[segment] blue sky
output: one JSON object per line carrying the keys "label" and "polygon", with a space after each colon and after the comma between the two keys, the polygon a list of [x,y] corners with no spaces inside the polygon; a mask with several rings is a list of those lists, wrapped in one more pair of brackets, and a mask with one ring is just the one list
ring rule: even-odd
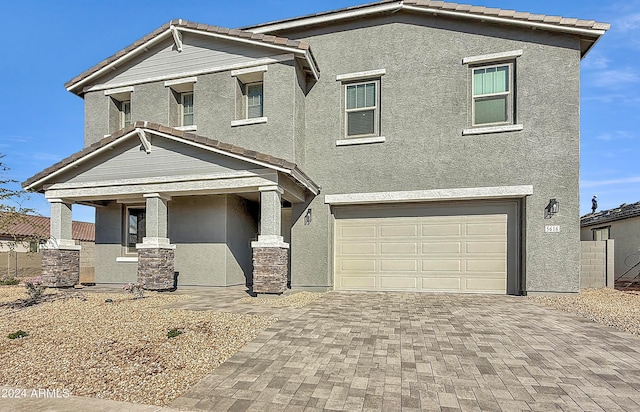
{"label": "blue sky", "polygon": [[[11,169],[7,177],[22,181],[83,147],[83,100],[63,89],[65,82],[173,18],[179,18],[227,27],[237,27],[360,4],[368,2],[347,0],[301,1],[270,0],[200,1],[185,2],[159,0],[151,2],[119,1],[23,0],[3,3],[0,14],[5,29],[0,70],[3,88],[0,109],[3,126],[0,130],[0,153],[5,155],[3,162]],[[609,22],[612,28],[582,62],[581,133],[581,214],[590,212],[592,194],[599,194],[600,208],[605,209],[640,200],[640,171],[637,166],[640,141],[638,127],[640,104],[640,0],[621,1],[583,0],[538,0],[534,1],[476,0],[462,3]],[[49,216],[49,206],[42,195],[34,194],[23,205],[35,209],[45,216]],[[93,221],[93,209],[74,206],[74,219]]]}

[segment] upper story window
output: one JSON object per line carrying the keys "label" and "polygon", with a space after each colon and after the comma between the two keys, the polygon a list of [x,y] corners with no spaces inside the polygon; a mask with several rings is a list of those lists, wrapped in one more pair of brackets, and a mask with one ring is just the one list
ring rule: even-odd
{"label": "upper story window", "polygon": [[267,122],[264,105],[265,101],[264,90],[264,80],[265,74],[268,70],[268,66],[260,66],[243,69],[231,70],[231,76],[236,80],[236,102],[235,119],[231,121],[231,126],[239,126],[263,123]]}
{"label": "upper story window", "polygon": [[194,97],[193,92],[181,93],[181,95],[182,122],[181,126],[192,126],[194,123]]}
{"label": "upper story window", "polygon": [[166,81],[163,83],[169,90],[168,96],[169,100],[169,125],[178,129],[186,131],[197,131],[196,120],[195,94],[194,90],[197,77],[189,77]]}
{"label": "upper story window", "polygon": [[133,86],[132,86],[106,90],[104,93],[109,102],[109,134],[131,125],[133,121],[132,112],[132,95],[134,90]]}
{"label": "upper story window", "polygon": [[511,76],[512,68],[512,64],[495,65],[472,68],[473,72],[473,99],[472,103],[473,121],[473,126],[512,123],[513,115],[513,92]]}
{"label": "upper story window", "polygon": [[127,100],[125,101],[120,102],[120,124],[121,128],[128,127],[131,123],[131,100]]}
{"label": "upper story window", "polygon": [[246,108],[247,118],[249,119],[263,117],[263,84],[264,83],[260,82],[255,83],[247,84],[245,93],[246,99]]}
{"label": "upper story window", "polygon": [[379,80],[345,85],[345,113],[346,137],[358,137],[378,135],[379,114],[378,103],[378,90]]}
{"label": "upper story window", "polygon": [[468,103],[469,111],[469,128],[463,130],[462,134],[467,135],[516,131],[523,130],[523,124],[516,124],[517,116],[516,97],[516,59],[523,54],[522,50],[510,51],[462,58],[462,63],[468,65],[469,75],[470,99]]}

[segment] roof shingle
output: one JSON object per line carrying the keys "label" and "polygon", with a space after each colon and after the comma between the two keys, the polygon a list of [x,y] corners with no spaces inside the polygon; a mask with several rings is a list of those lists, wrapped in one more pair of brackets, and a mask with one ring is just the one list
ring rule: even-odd
{"label": "roof shingle", "polygon": [[[49,236],[50,230],[50,218],[41,216],[27,215],[18,215],[20,217],[12,219],[14,221],[0,229],[0,236],[4,237],[11,236],[23,237],[32,236],[41,236],[45,237]],[[95,241],[95,224],[87,222],[72,221],[72,236],[73,240],[88,241]],[[0,220],[8,216],[7,212],[0,212]]]}
{"label": "roof shingle", "polygon": [[640,216],[640,202],[629,204],[623,204],[616,208],[600,211],[592,214],[592,213],[582,216],[580,220],[581,227],[584,227],[602,224],[609,222]]}

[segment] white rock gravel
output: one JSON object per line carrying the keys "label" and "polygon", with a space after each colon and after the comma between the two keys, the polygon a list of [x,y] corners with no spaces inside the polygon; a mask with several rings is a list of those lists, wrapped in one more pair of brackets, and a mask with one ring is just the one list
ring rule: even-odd
{"label": "white rock gravel", "polygon": [[534,301],[561,310],[574,313],[599,323],[604,324],[625,332],[640,335],[640,294],[634,292],[620,291],[608,288],[600,289],[584,289],[578,294],[566,296],[542,296],[528,297]]}
{"label": "white rock gravel", "polygon": [[279,296],[246,297],[238,300],[239,303],[248,303],[272,307],[284,307],[301,308],[320,299],[325,293],[315,293],[304,291],[289,295]]}
{"label": "white rock gravel", "polygon": [[[134,300],[129,293],[86,293],[74,291],[47,290],[46,302],[20,309],[7,307],[7,303],[28,297],[23,286],[2,286],[0,292],[0,385],[30,390],[34,388],[66,389],[75,395],[157,405],[166,405],[209,373],[275,321],[276,317],[205,311],[193,311],[161,308],[165,304],[192,298],[187,295],[163,295],[149,292],[145,298]],[[11,340],[6,336],[19,329],[28,332],[28,337]],[[174,338],[167,338],[167,332],[174,327],[185,332]],[[109,298],[113,303],[104,302]]]}

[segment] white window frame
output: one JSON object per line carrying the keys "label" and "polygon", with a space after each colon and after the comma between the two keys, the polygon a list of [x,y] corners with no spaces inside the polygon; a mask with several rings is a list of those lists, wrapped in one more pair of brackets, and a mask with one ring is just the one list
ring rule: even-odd
{"label": "white window frame", "polygon": [[[344,135],[345,139],[354,139],[369,137],[380,136],[380,78],[372,78],[363,80],[351,82],[346,82],[342,84],[343,97],[344,125]],[[349,86],[354,86],[367,84],[374,83],[375,85],[375,104],[376,105],[353,109],[347,109],[347,90]],[[360,111],[370,110],[374,109],[374,129],[373,133],[362,134],[358,135],[348,135],[348,114]]]}
{"label": "white window frame", "polygon": [[[244,84],[244,103],[245,119],[259,119],[264,117],[264,82],[262,81],[255,82]],[[257,85],[262,85],[262,90],[260,103],[261,111],[261,115],[252,117],[249,116],[249,87]]]}
{"label": "white window frame", "polygon": [[[181,126],[186,127],[195,125],[195,118],[194,114],[195,108],[195,102],[193,90],[189,92],[180,93],[181,107],[180,118],[181,116]],[[191,113],[185,113],[185,97],[191,96]],[[185,115],[191,114],[192,119],[190,124],[185,123]]]}
{"label": "white window frame", "polygon": [[[514,125],[514,70],[515,66],[513,61],[509,62],[504,62],[488,64],[481,64],[470,66],[471,74],[471,123],[473,127],[486,127],[502,125]],[[497,68],[500,67],[508,67],[508,91],[504,92],[491,93],[475,96],[475,78],[474,74],[476,70],[485,69]],[[476,100],[485,99],[489,97],[496,97],[498,96],[507,96],[507,117],[506,121],[486,123],[476,123]]]}
{"label": "white window frame", "polygon": [[[137,250],[134,245],[132,249],[129,245],[129,229],[130,215],[131,217],[130,210],[133,209],[141,209],[145,211],[145,221],[146,219],[146,205],[142,204],[137,205],[127,205],[125,209],[124,234],[124,255],[130,255],[137,254]],[[142,238],[137,235],[139,242],[135,243],[142,243]],[[145,232],[143,236],[146,235],[146,226],[145,228]]]}
{"label": "white window frame", "polygon": [[[120,108],[119,112],[120,120],[120,128],[124,128],[130,125],[131,125],[132,121],[131,114],[131,101],[130,99],[128,100],[123,100],[119,102]],[[127,112],[125,109],[126,106],[128,106],[128,115],[129,119],[127,121]]]}

